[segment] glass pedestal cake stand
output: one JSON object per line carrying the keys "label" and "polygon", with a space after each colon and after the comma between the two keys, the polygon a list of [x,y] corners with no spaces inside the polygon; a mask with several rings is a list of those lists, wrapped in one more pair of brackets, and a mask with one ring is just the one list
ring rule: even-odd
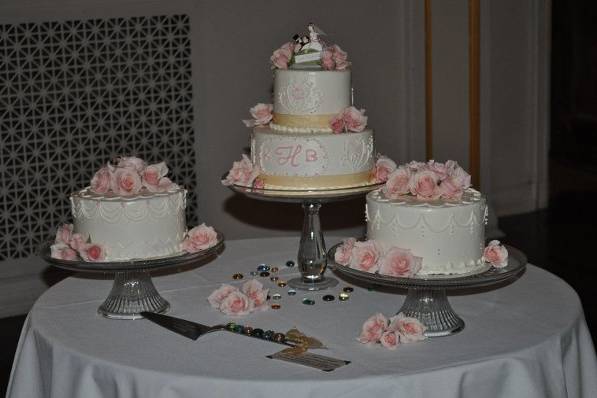
{"label": "glass pedestal cake stand", "polygon": [[48,242],[42,246],[39,253],[42,258],[52,266],[74,272],[114,274],[114,283],[108,296],[98,309],[98,313],[107,318],[116,319],[138,319],[143,317],[139,314],[144,311],[162,313],[168,311],[170,305],[157,291],[151,279],[150,271],[178,267],[182,267],[191,265],[217,255],[223,247],[223,236],[219,233],[217,234],[218,244],[208,249],[194,253],[184,253],[168,257],[152,259],[111,262],[87,262],[80,260],[71,261],[52,258],[50,254],[50,247],[53,242]]}
{"label": "glass pedestal cake stand", "polygon": [[431,275],[423,277],[400,278],[361,271],[335,263],[334,254],[340,244],[332,247],[328,253],[330,264],[335,271],[355,280],[379,286],[408,289],[404,303],[398,312],[402,312],[407,316],[416,318],[427,327],[426,337],[435,337],[448,336],[462,331],[466,324],[453,310],[447,298],[447,290],[457,290],[486,287],[513,279],[524,271],[527,261],[526,256],[519,250],[507,245],[506,246],[509,253],[507,266],[500,268],[491,267],[483,272],[466,275]]}
{"label": "glass pedestal cake stand", "polygon": [[334,278],[323,276],[327,266],[327,259],[324,239],[320,224],[319,213],[322,204],[332,202],[352,199],[363,195],[383,185],[377,182],[376,184],[364,185],[346,188],[323,190],[290,190],[262,189],[236,185],[229,186],[233,191],[258,200],[287,203],[301,203],[304,211],[303,225],[297,257],[299,270],[302,276],[288,280],[288,285],[296,289],[314,291],[326,289],[337,285],[338,281]]}

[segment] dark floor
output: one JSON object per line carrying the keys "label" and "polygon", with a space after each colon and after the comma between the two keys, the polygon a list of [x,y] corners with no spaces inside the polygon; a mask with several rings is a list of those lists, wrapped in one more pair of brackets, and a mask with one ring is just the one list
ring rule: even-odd
{"label": "dark floor", "polygon": [[[527,254],[530,263],[540,266],[559,276],[570,284],[578,293],[583,303],[586,317],[594,339],[597,334],[597,297],[593,293],[594,289],[591,285],[597,275],[597,267],[593,258],[588,254],[588,250],[597,243],[597,229],[593,227],[597,222],[597,213],[590,211],[593,197],[585,192],[567,192],[566,195],[556,195],[550,204],[550,209],[527,214],[500,218],[499,226],[507,235],[502,241],[520,249]],[[4,396],[19,335],[25,316],[0,319],[0,343],[2,355],[0,359],[0,395]]]}

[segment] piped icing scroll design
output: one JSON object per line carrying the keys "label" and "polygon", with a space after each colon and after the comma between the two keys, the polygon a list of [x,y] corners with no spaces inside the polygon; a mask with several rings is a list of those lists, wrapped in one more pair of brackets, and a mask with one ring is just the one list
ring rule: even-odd
{"label": "piped icing scroll design", "polygon": [[372,136],[368,136],[366,140],[359,136],[347,140],[344,144],[344,149],[341,158],[341,164],[347,167],[354,172],[360,171],[369,166],[373,158],[374,145]]}
{"label": "piped icing scroll design", "polygon": [[184,234],[178,234],[174,237],[165,239],[160,239],[158,238],[141,241],[135,240],[113,243],[110,246],[110,257],[113,259],[124,258],[128,259],[133,258],[142,258],[146,256],[148,252],[154,253],[154,257],[167,256],[181,251],[180,242],[184,239]]}
{"label": "piped icing scroll design", "polygon": [[126,220],[133,222],[139,222],[148,218],[158,219],[172,215],[176,215],[185,209],[186,204],[185,191],[174,192],[153,197],[144,197],[134,200],[111,198],[103,198],[99,196],[92,197],[83,191],[77,196],[71,197],[72,214],[76,218],[94,219],[99,218],[107,223],[114,224]]}
{"label": "piped icing scroll design", "polygon": [[328,156],[324,146],[316,139],[312,138],[304,139],[288,138],[290,137],[278,138],[270,137],[264,139],[260,145],[258,157],[258,163],[264,173],[272,175],[295,176],[305,177],[321,175],[327,166]]}
{"label": "piped icing scroll design", "polygon": [[288,84],[279,88],[278,97],[279,101],[283,108],[282,110],[275,110],[279,113],[300,114],[312,114],[317,112],[322,103],[324,95],[322,91],[316,84],[308,73],[300,77],[294,77],[289,80]]}

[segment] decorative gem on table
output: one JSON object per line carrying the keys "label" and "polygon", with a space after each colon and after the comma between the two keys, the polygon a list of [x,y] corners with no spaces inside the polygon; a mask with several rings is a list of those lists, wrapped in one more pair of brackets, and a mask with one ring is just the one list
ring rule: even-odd
{"label": "decorative gem on table", "polygon": [[330,302],[335,300],[335,297],[333,295],[329,294],[328,295],[324,295],[322,298],[323,301]]}
{"label": "decorative gem on table", "polygon": [[239,280],[244,278],[243,274],[241,273],[237,273],[233,274],[232,278],[235,280]]}
{"label": "decorative gem on table", "polygon": [[367,124],[367,116],[364,115],[365,111],[364,109],[359,110],[353,106],[351,106],[344,109],[339,113],[332,117],[330,121],[330,127],[335,134],[350,132],[362,132],[365,128]]}
{"label": "decorative gem on table", "polygon": [[354,291],[354,288],[350,286],[347,286],[342,289],[344,291],[342,292],[350,293]]}
{"label": "decorative gem on table", "polygon": [[367,272],[397,277],[411,277],[415,275],[420,271],[422,264],[422,258],[413,255],[410,250],[392,246],[384,250],[383,246],[374,240],[358,241],[353,238],[348,238],[343,241],[334,254],[334,258],[337,263],[348,267]]}
{"label": "decorative gem on table", "polygon": [[339,301],[346,301],[350,298],[350,294],[346,292],[341,292],[338,297]]}
{"label": "decorative gem on table", "polygon": [[277,283],[277,284],[279,287],[283,287],[287,286],[287,282],[282,280],[279,280]]}
{"label": "decorative gem on table", "polygon": [[291,260],[289,260],[285,263],[286,267],[293,267],[295,266],[295,262]]}
{"label": "decorative gem on table", "polygon": [[268,289],[264,289],[262,284],[255,279],[251,279],[243,284],[240,290],[235,286],[224,284],[219,288],[212,292],[208,298],[209,304],[214,308],[219,310],[227,315],[238,316],[246,315],[256,310],[263,310],[267,309],[266,303],[267,299]]}
{"label": "decorative gem on table", "polygon": [[261,272],[266,271],[270,271],[270,266],[269,266],[265,264],[261,264],[257,266],[257,271]]}
{"label": "decorative gem on table", "polygon": [[263,181],[259,181],[258,176],[260,174],[260,170],[258,166],[254,166],[248,155],[242,154],[241,160],[233,162],[233,165],[226,177],[221,183],[226,186],[233,185],[239,185],[247,187],[253,187],[257,188],[262,185]]}
{"label": "decorative gem on table", "polygon": [[212,247],[217,244],[217,234],[213,227],[207,226],[204,222],[198,226],[194,227],[188,231],[181,245],[182,250],[189,253],[195,253]]}
{"label": "decorative gem on table", "polygon": [[387,178],[386,184],[382,188],[382,192],[387,199],[397,199],[404,196],[412,196],[419,200],[436,200],[440,199],[449,200],[459,200],[466,189],[470,187],[470,175],[453,160],[449,160],[444,163],[437,162],[431,160],[426,163],[414,161],[398,166]]}
{"label": "decorative gem on table", "polygon": [[244,125],[251,128],[258,126],[267,126],[271,121],[273,117],[273,104],[258,103],[254,107],[250,108],[250,113],[253,119],[243,120]]}
{"label": "decorative gem on table", "polygon": [[360,343],[372,345],[379,343],[386,348],[392,350],[396,349],[399,345],[409,343],[426,340],[425,332],[426,328],[418,319],[410,317],[406,317],[402,312],[393,317],[388,319],[382,313],[376,313],[364,322],[360,335],[357,339]]}
{"label": "decorative gem on table", "polygon": [[498,268],[502,268],[508,265],[508,252],[505,246],[501,244],[499,240],[492,240],[485,248],[483,253],[483,257],[484,261],[490,263],[493,267]]}

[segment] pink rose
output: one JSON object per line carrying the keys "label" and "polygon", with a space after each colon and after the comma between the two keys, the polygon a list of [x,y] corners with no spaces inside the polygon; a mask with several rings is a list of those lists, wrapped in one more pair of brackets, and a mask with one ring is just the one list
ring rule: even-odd
{"label": "pink rose", "polygon": [[422,263],[422,258],[413,256],[410,250],[398,248],[399,247],[391,247],[380,260],[379,273],[385,275],[396,277],[411,277],[421,270]]}
{"label": "pink rose", "polygon": [[353,238],[349,238],[342,241],[344,242],[338,247],[334,255],[334,259],[336,263],[347,266],[350,262],[352,254],[352,251],[357,240]]}
{"label": "pink rose", "polygon": [[61,226],[57,229],[57,230],[55,238],[55,243],[59,243],[69,245],[72,238],[73,232],[73,224],[65,224]]}
{"label": "pink rose", "polygon": [[269,124],[273,117],[273,104],[257,103],[254,107],[250,108],[250,113],[254,119],[250,120],[243,120],[243,123],[248,127],[260,126],[264,126]]}
{"label": "pink rose", "polygon": [[388,324],[388,321],[384,315],[380,313],[377,313],[366,320],[362,326],[362,330],[360,336],[358,337],[358,341],[364,344],[373,343],[377,343],[380,339]]}
{"label": "pink rose", "polygon": [[261,178],[256,178],[253,182],[252,187],[255,189],[265,189],[265,181]]}
{"label": "pink rose", "polygon": [[237,290],[231,292],[223,299],[219,307],[220,311],[227,315],[238,316],[249,314],[254,308],[253,301],[243,293]]}
{"label": "pink rose", "polygon": [[73,233],[69,244],[71,248],[77,251],[81,251],[87,243],[89,239],[88,235],[84,235],[79,233]]}
{"label": "pink rose", "polygon": [[105,256],[105,249],[101,245],[97,244],[85,244],[80,250],[79,248],[79,253],[81,257],[84,261],[91,262],[96,262],[104,260]]}
{"label": "pink rose", "polygon": [[223,185],[240,185],[250,187],[255,179],[260,173],[259,167],[254,167],[251,161],[247,156],[243,154],[241,161],[235,161],[225,180],[221,180]]}
{"label": "pink rose", "polygon": [[429,200],[434,200],[439,198],[440,192],[438,184],[438,179],[436,175],[433,171],[427,170],[420,170],[413,175],[410,182],[409,187],[412,194],[417,196],[418,199]]}
{"label": "pink rose", "polygon": [[118,162],[117,167],[122,168],[127,168],[132,169],[138,172],[139,174],[144,169],[146,165],[144,161],[141,159],[137,157],[121,157]]}
{"label": "pink rose", "polygon": [[334,60],[334,55],[333,51],[327,48],[322,52],[321,59],[321,65],[324,70],[334,70],[336,66],[336,64]]}
{"label": "pink rose", "polygon": [[342,112],[332,117],[330,121],[330,127],[335,134],[338,134],[344,132],[346,127],[345,126],[344,115]]}
{"label": "pink rose", "polygon": [[444,163],[436,162],[433,160],[429,160],[427,164],[427,168],[435,173],[437,177],[440,181],[444,180],[448,176],[449,170]]}
{"label": "pink rose", "polygon": [[233,292],[238,291],[237,288],[228,284],[222,284],[221,287],[213,291],[208,298],[208,302],[209,302],[212,308],[219,309],[222,302],[227,296]]}
{"label": "pink rose", "polygon": [[409,343],[424,340],[426,339],[425,333],[426,328],[418,319],[410,317],[406,317],[402,312],[389,319],[390,323],[388,329],[397,332],[400,336],[400,342],[405,343]]}
{"label": "pink rose", "polygon": [[380,341],[381,345],[388,349],[393,350],[395,350],[400,344],[400,336],[397,332],[389,330],[384,332],[383,333],[380,338]]}
{"label": "pink rose", "polygon": [[389,175],[385,185],[383,186],[382,191],[385,197],[389,199],[396,199],[402,195],[408,194],[410,190],[411,172],[409,168],[404,166],[400,166]]}
{"label": "pink rose", "polygon": [[508,252],[506,248],[501,244],[499,240],[492,240],[484,250],[483,254],[483,258],[485,262],[489,262],[493,266],[497,268],[501,268],[507,266],[508,262]]}
{"label": "pink rose", "polygon": [[91,180],[90,187],[91,187],[91,191],[95,193],[102,194],[106,193],[110,190],[112,182],[112,173],[109,167],[105,166],[98,170],[95,174]]}
{"label": "pink rose", "polygon": [[275,50],[273,54],[270,59],[274,68],[283,69],[287,69],[290,62],[292,58],[295,45],[293,42],[288,42],[281,46],[279,49]]}
{"label": "pink rose", "polygon": [[244,283],[241,290],[248,298],[252,300],[255,309],[263,306],[266,302],[269,289],[263,289],[263,285],[258,281],[255,278]]}
{"label": "pink rose", "polygon": [[213,227],[207,226],[204,223],[200,225],[195,227],[188,231],[186,237],[182,243],[182,250],[190,253],[194,253],[203,250],[207,249],[216,245],[217,243],[217,234]]}
{"label": "pink rose", "polygon": [[333,59],[335,63],[335,69],[338,70],[343,70],[347,69],[350,65],[350,62],[347,61],[347,53],[341,49],[338,45],[334,45],[333,48],[334,49],[333,54]]}
{"label": "pink rose", "polygon": [[380,257],[381,250],[376,242],[372,240],[361,242],[355,242],[350,261],[350,267],[359,270],[373,273],[377,271],[379,267],[378,261]]}
{"label": "pink rose", "polygon": [[377,160],[375,166],[373,174],[375,181],[379,183],[387,181],[389,176],[397,167],[395,162],[389,158],[385,156],[380,156]]}
{"label": "pink rose", "polygon": [[427,164],[423,162],[415,161],[411,161],[405,166],[407,167],[411,170],[409,171],[415,172],[426,169],[427,168]]}
{"label": "pink rose", "polygon": [[463,195],[464,191],[462,184],[455,178],[450,176],[441,182],[440,187],[440,194],[442,198],[450,200],[457,200],[461,199],[462,195]]}
{"label": "pink rose", "polygon": [[365,129],[368,117],[364,115],[365,110],[363,109],[359,110],[352,106],[347,108],[343,111],[343,115],[346,128],[349,131],[356,132],[360,132]]}
{"label": "pink rose", "polygon": [[142,176],[144,185],[148,185],[157,186],[159,182],[162,177],[166,176],[169,170],[164,161],[160,163],[149,165],[143,170],[141,174]]}
{"label": "pink rose", "polygon": [[141,178],[135,170],[131,168],[117,168],[114,173],[114,177],[112,181],[112,191],[117,195],[125,196],[129,196],[137,194],[141,189],[143,185]]}
{"label": "pink rose", "polygon": [[471,184],[471,176],[461,167],[456,164],[455,163],[455,167],[449,171],[449,178],[450,178],[464,190],[469,188]]}
{"label": "pink rose", "polygon": [[50,246],[51,252],[51,257],[56,259],[67,260],[73,261],[77,259],[77,252],[64,243],[57,243]]}

